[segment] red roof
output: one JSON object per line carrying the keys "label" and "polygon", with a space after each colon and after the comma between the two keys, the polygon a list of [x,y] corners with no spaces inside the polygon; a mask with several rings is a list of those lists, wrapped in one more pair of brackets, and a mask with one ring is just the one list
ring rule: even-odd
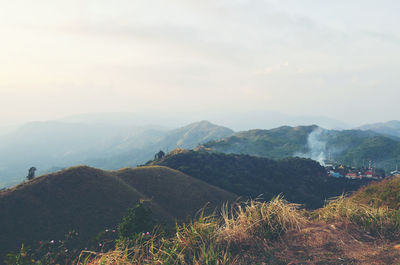
{"label": "red roof", "polygon": [[347,176],[354,176],[354,177],[358,175],[355,173],[348,173]]}
{"label": "red roof", "polygon": [[373,175],[373,172],[371,171],[367,171],[366,170],[365,175]]}

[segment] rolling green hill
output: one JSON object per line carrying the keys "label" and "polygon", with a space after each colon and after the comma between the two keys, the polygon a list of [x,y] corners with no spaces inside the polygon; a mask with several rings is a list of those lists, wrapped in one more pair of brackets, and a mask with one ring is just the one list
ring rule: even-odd
{"label": "rolling green hill", "polygon": [[176,169],[189,175],[205,181],[211,184],[232,192],[241,196],[255,198],[261,195],[263,199],[267,200],[282,193],[286,199],[292,202],[304,204],[310,208],[316,208],[322,206],[325,200],[331,197],[340,195],[344,192],[357,190],[362,185],[367,182],[343,179],[339,179],[328,177],[324,168],[314,161],[310,159],[300,158],[287,158],[277,161],[259,157],[254,157],[247,155],[240,155],[217,153],[211,153],[204,151],[199,151],[177,150],[167,155],[159,161],[155,161],[150,164],[161,165]]}
{"label": "rolling green hill", "polygon": [[291,127],[285,126],[270,130],[253,130],[237,133],[229,137],[214,141],[209,142],[201,146],[200,149],[227,153],[246,154],[275,159],[294,156],[307,157],[317,160],[321,160],[328,159],[330,154],[332,159],[344,164],[354,166],[365,166],[370,159],[374,162],[374,166],[383,168],[387,170],[394,169],[400,158],[400,139],[393,136],[388,137],[371,131],[351,130],[338,131],[336,130],[325,130],[316,126],[305,126]]}
{"label": "rolling green hill", "polygon": [[4,229],[0,235],[0,257],[4,257],[5,253],[16,250],[23,243],[35,246],[40,240],[55,240],[62,239],[64,235],[73,229],[79,232],[81,242],[83,246],[98,233],[106,228],[113,228],[120,223],[127,209],[133,207],[141,200],[146,200],[153,213],[155,218],[162,223],[173,224],[175,219],[182,219],[192,215],[208,203],[214,207],[226,201],[236,199],[235,195],[184,174],[176,170],[159,166],[143,167],[134,169],[127,168],[116,171],[105,171],[85,166],[79,166],[51,174],[39,177],[14,188],[0,192],[0,226]]}

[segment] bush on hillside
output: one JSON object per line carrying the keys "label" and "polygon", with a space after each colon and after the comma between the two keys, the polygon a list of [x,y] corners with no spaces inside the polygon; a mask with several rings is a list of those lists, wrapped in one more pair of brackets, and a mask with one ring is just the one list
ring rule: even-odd
{"label": "bush on hillside", "polygon": [[119,238],[123,239],[134,240],[142,233],[150,232],[153,230],[155,223],[152,217],[152,213],[150,209],[141,203],[139,203],[133,208],[128,209],[127,213],[123,219],[122,223],[118,227]]}

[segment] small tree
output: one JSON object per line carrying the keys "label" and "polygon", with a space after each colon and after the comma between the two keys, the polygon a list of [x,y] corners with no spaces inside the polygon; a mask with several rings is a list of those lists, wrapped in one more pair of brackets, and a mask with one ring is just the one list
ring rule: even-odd
{"label": "small tree", "polygon": [[35,173],[36,169],[35,167],[31,167],[28,172],[28,175],[25,177],[29,180],[30,180],[34,178],[35,177]]}
{"label": "small tree", "polygon": [[156,154],[155,155],[155,160],[157,160],[157,161],[161,159],[165,156],[165,153],[161,150]]}
{"label": "small tree", "polygon": [[154,220],[152,218],[152,213],[150,209],[141,203],[139,203],[133,208],[128,209],[127,213],[123,219],[123,221],[118,227],[118,231],[120,239],[134,239],[138,237],[142,233],[151,232],[155,224]]}

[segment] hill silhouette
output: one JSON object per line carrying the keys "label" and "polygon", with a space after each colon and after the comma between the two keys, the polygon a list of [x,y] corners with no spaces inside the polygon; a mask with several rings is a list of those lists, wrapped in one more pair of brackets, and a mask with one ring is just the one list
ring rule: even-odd
{"label": "hill silhouette", "polygon": [[208,203],[214,207],[226,201],[236,199],[235,195],[184,174],[176,170],[159,166],[143,167],[134,169],[127,168],[116,171],[105,171],[85,166],[79,166],[55,173],[39,177],[13,188],[0,193],[0,224],[4,229],[0,235],[0,256],[4,257],[5,253],[16,250],[23,243],[34,246],[41,240],[57,240],[73,229],[78,232],[82,245],[86,245],[98,233],[106,228],[114,228],[120,223],[128,208],[135,206],[141,200],[145,200],[158,221],[162,223],[173,224],[175,219],[182,219],[192,215]]}
{"label": "hill silhouette", "polygon": [[363,181],[343,179],[339,179],[327,176],[326,170],[315,161],[303,158],[288,158],[277,161],[265,158],[246,155],[241,155],[217,153],[212,153],[201,150],[197,151],[191,150],[177,150],[167,155],[160,160],[151,162],[153,164],[165,166],[173,168],[211,184],[232,192],[241,196],[255,198],[261,195],[263,199],[268,200],[282,193],[286,199],[292,202],[304,204],[309,208],[315,208],[320,207],[324,204],[325,200],[331,197],[340,195],[344,192],[357,190],[361,186],[367,183],[367,181]]}

